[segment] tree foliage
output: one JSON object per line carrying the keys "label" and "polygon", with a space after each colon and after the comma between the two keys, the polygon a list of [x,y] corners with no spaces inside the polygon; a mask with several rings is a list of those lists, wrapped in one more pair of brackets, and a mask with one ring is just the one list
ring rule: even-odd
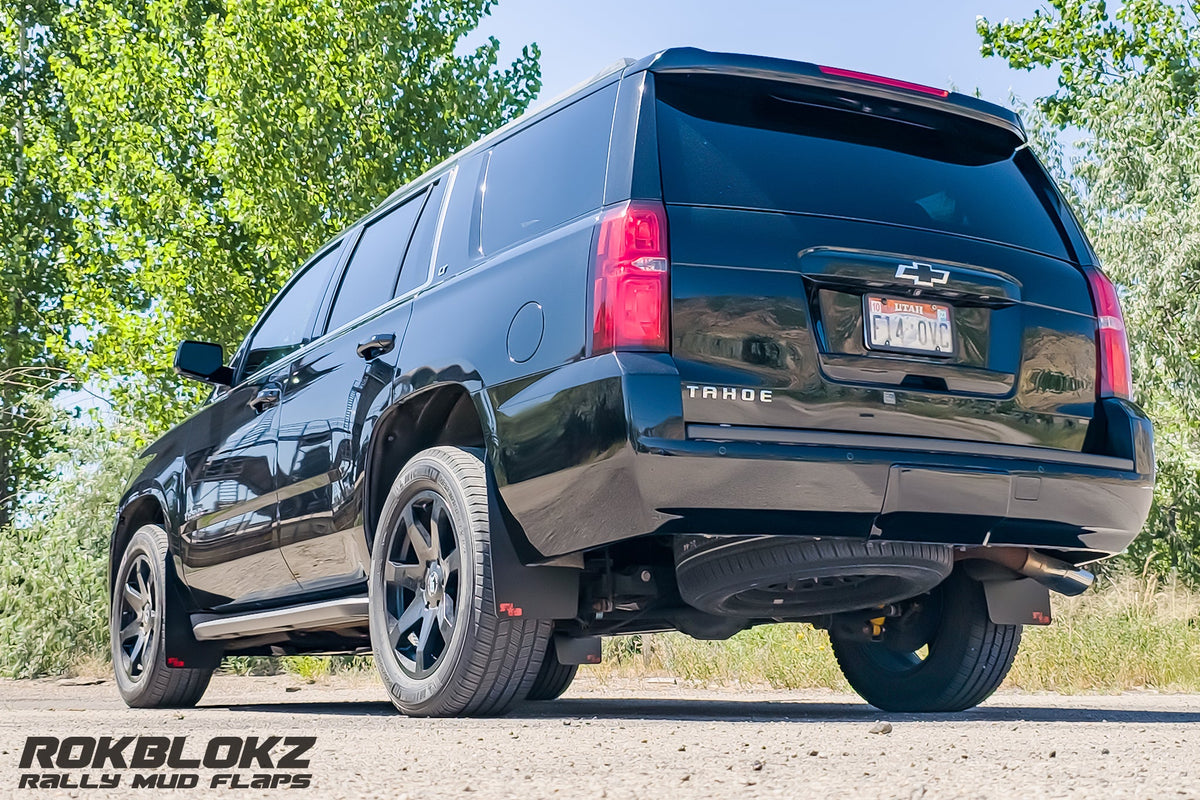
{"label": "tree foliage", "polygon": [[61,297],[65,282],[62,252],[72,239],[72,208],[62,184],[61,144],[72,136],[71,122],[47,55],[56,40],[56,4],[38,0],[0,7],[0,528],[7,524],[25,486],[45,473],[41,460],[48,442],[31,423],[30,397],[49,397],[61,383],[61,366],[50,345],[62,334],[64,319]]}
{"label": "tree foliage", "polygon": [[1093,0],[1052,0],[1050,7],[1021,22],[979,23],[986,54],[1002,55],[1016,68],[1056,65],[1062,68],[1058,92],[1039,103],[1052,127],[1081,130],[1085,136],[1074,149],[1045,151],[1073,192],[1103,266],[1121,288],[1138,398],[1155,422],[1158,476],[1154,504],[1145,534],[1135,541],[1129,552],[1137,567],[1179,572],[1200,581],[1200,303],[1200,123],[1195,112],[1200,51],[1200,23],[1193,7],[1154,0],[1133,0],[1110,15],[1104,3]]}
{"label": "tree foliage", "polygon": [[1107,0],[1051,0],[1027,19],[992,22],[980,16],[977,25],[984,55],[1004,58],[1014,69],[1056,68],[1059,72],[1059,91],[1038,101],[1039,108],[1058,126],[1075,125],[1089,131],[1090,111],[1097,100],[1103,102],[1110,88],[1137,76],[1151,76],[1166,87],[1171,112],[1193,108],[1200,85],[1200,43],[1196,37],[1198,26],[1197,5],[1159,0],[1125,0],[1112,12]]}
{"label": "tree foliage", "polygon": [[0,528],[0,676],[29,677],[62,671],[84,658],[102,658],[107,649],[107,554],[117,498],[134,463],[136,451],[129,446],[141,433],[127,424],[108,420],[103,426],[94,418],[75,419],[35,395],[24,401],[48,447],[46,476],[28,485],[30,501],[23,506],[24,523]]}
{"label": "tree foliage", "polygon": [[407,181],[524,109],[540,87],[537,47],[527,47],[507,69],[497,69],[498,41],[461,53],[461,42],[493,4],[489,0],[77,0],[61,16],[64,46],[52,62],[78,130],[67,154],[79,239],[70,252],[73,273],[67,301],[79,334],[62,348],[77,371],[110,387],[118,405],[159,429],[176,420],[194,388],[183,386],[170,371],[173,342],[192,337],[235,345],[279,286],[317,247]]}

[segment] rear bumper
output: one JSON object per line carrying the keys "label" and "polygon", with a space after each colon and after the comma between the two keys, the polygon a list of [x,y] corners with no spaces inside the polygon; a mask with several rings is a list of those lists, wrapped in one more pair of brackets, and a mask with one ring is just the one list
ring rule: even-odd
{"label": "rear bumper", "polygon": [[1034,448],[986,445],[971,453],[971,443],[954,442],[894,441],[898,437],[688,426],[687,441],[640,440],[648,454],[636,466],[643,499],[656,509],[673,517],[662,530],[683,533],[744,534],[761,533],[864,537],[964,545],[1019,545],[1058,550],[1082,550],[1100,556],[1122,551],[1139,532],[1148,514],[1153,486],[1152,459],[1140,469],[1131,459],[1058,453]]}
{"label": "rear bumper", "polygon": [[[540,396],[497,408],[499,484],[504,501],[532,547],[543,556],[554,556],[653,533],[867,537],[964,545],[1018,545],[1065,552],[1076,563],[1121,552],[1140,531],[1150,508],[1154,476],[1152,433],[1148,419],[1133,404],[1104,400],[1085,453],[1022,446],[787,429],[684,424],[679,379],[668,356],[621,355],[588,360],[563,369],[591,379],[576,383],[558,371],[543,380],[561,390]],[[544,432],[567,430],[571,435],[532,449],[537,460],[516,458],[530,443],[509,441],[508,434],[531,427],[520,418],[532,413]],[[545,418],[554,408],[571,410],[560,428]]]}

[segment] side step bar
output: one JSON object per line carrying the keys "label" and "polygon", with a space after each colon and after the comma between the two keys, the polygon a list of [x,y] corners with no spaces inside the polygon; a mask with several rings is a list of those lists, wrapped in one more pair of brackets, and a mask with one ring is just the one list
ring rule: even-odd
{"label": "side step bar", "polygon": [[364,596],[324,601],[310,604],[231,615],[197,614],[190,616],[196,640],[215,640],[240,638],[300,629],[313,630],[346,628],[368,624],[368,599]]}

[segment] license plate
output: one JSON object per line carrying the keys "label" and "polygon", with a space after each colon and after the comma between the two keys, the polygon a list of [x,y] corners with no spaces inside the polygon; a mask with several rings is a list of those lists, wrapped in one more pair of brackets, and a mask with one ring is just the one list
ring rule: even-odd
{"label": "license plate", "polygon": [[945,357],[954,355],[953,308],[946,304],[869,294],[864,296],[865,343],[869,349]]}

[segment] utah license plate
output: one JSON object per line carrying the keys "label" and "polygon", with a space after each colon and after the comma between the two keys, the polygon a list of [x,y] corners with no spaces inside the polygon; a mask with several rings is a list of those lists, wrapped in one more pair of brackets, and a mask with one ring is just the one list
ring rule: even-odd
{"label": "utah license plate", "polygon": [[954,335],[952,307],[946,304],[869,294],[864,296],[865,343],[869,349],[945,357],[954,354]]}

